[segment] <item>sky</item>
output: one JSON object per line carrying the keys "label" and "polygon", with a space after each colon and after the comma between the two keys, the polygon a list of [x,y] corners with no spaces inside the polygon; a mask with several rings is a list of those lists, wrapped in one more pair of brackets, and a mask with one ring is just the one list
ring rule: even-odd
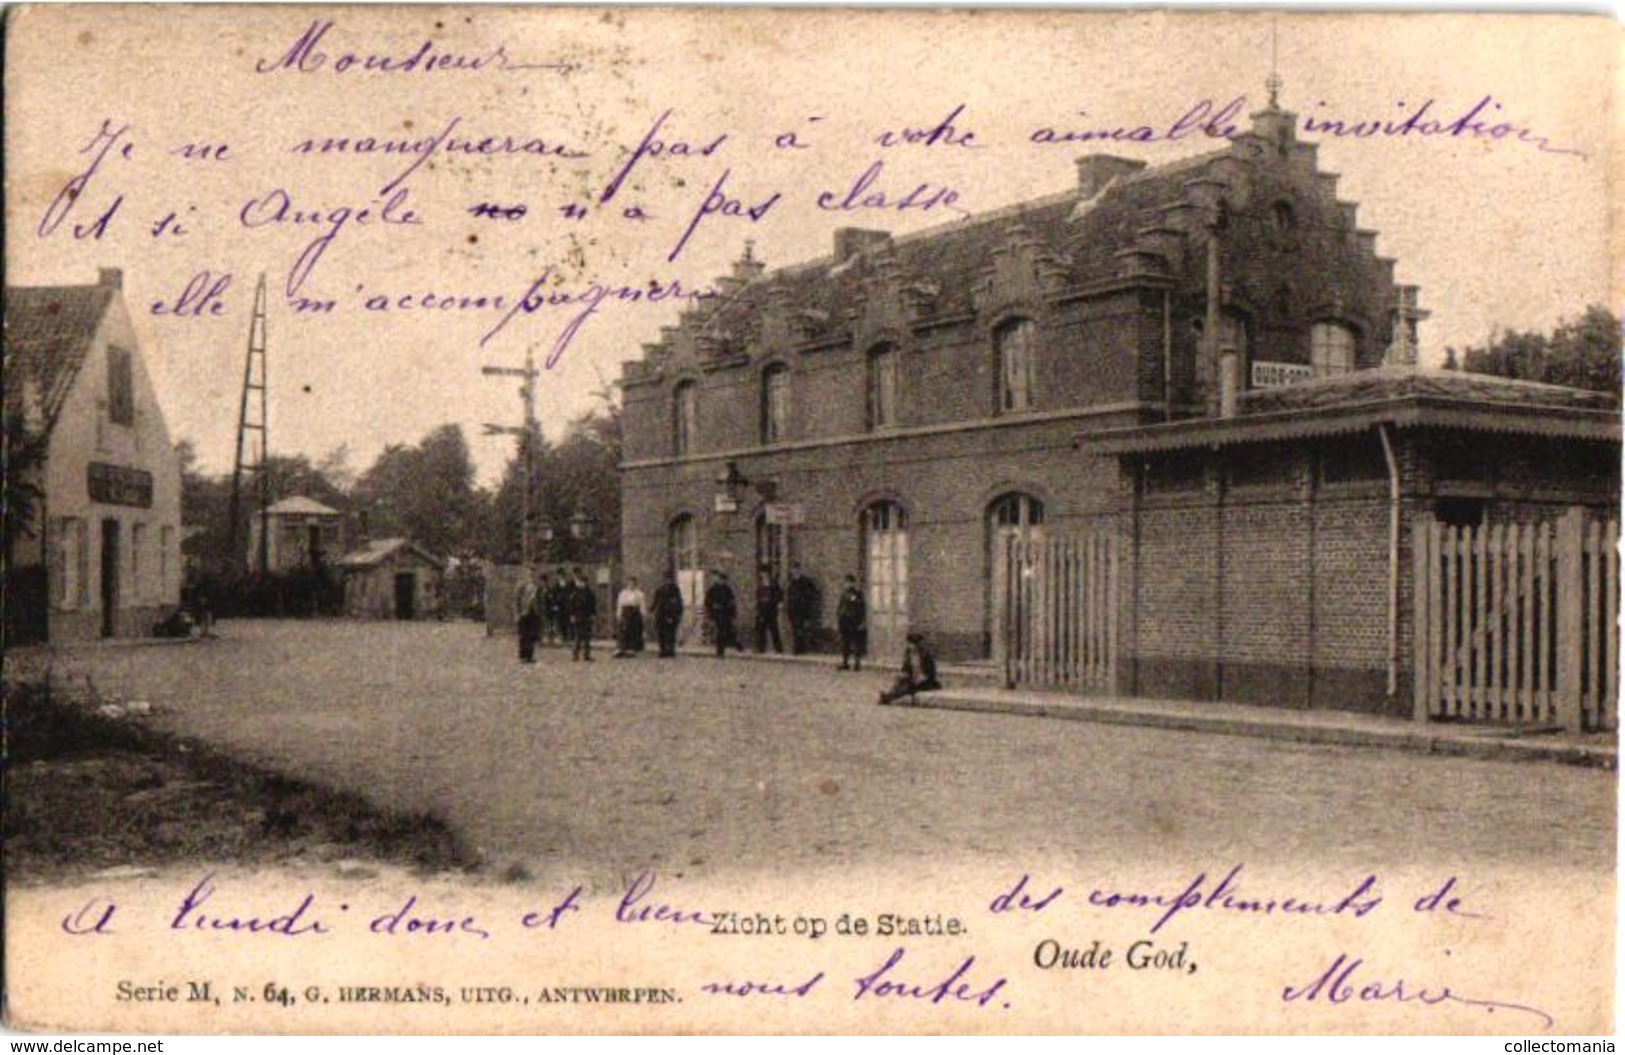
{"label": "sky", "polygon": [[[1272,63],[1282,79],[1281,104],[1314,121],[1401,120],[1431,99],[1429,114],[1447,122],[1473,110],[1513,127],[1501,136],[1300,137],[1321,142],[1320,167],[1341,174],[1339,190],[1432,314],[1421,330],[1423,362],[1503,328],[1546,329],[1598,302],[1620,307],[1610,285],[1608,174],[1615,125],[1613,24],[1578,16],[854,11],[107,7],[27,9],[14,18],[6,64],[7,283],[21,285],[93,282],[98,267],[118,267],[172,435],[196,442],[204,469],[229,471],[255,278],[267,276],[272,450],[317,458],[343,444],[360,470],[388,443],[411,443],[447,421],[465,427],[483,480],[496,479],[513,441],[481,435],[481,425],[518,420],[516,382],[482,376],[481,367],[553,359],[539,386],[543,426],[555,436],[677,315],[677,302],[605,305],[560,342],[580,304],[506,316],[506,308],[440,306],[446,297],[518,302],[539,280],[550,293],[577,298],[594,285],[705,289],[751,243],[772,268],[827,255],[837,226],[865,226],[905,233],[955,220],[952,208],[823,211],[817,196],[847,190],[874,161],[893,202],[921,184],[975,213],[1068,189],[1076,155],[1108,151],[1158,164],[1212,148],[1211,139],[1035,147],[1037,127],[1166,127],[1203,100],[1260,107]],[[933,127],[953,111],[971,145],[881,145],[884,133]],[[418,54],[408,69],[366,69],[369,55],[399,64]]]}

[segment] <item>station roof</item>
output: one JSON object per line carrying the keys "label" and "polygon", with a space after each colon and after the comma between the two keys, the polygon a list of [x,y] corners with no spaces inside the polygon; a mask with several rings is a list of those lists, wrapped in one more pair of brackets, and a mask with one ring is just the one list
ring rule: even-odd
{"label": "station roof", "polygon": [[1078,445],[1100,454],[1133,454],[1353,434],[1385,423],[1400,428],[1437,428],[1619,443],[1621,439],[1619,400],[1609,394],[1456,371],[1386,367],[1243,394],[1237,415],[1229,418],[1198,418],[1131,428],[1092,431],[1079,434]]}

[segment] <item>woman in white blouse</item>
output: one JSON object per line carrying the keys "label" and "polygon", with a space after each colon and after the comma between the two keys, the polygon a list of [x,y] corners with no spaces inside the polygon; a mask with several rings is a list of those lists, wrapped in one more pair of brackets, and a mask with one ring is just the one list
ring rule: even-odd
{"label": "woman in white blouse", "polygon": [[644,626],[647,608],[647,601],[635,577],[629,577],[617,598],[616,607],[618,619],[617,650],[614,656],[620,658],[634,656],[644,650]]}

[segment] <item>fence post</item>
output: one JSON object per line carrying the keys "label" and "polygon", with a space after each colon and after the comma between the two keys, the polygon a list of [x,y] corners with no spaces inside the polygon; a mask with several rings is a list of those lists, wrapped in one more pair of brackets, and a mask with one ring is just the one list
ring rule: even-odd
{"label": "fence post", "polygon": [[1584,509],[1577,506],[1571,508],[1557,523],[1558,574],[1557,665],[1555,712],[1559,724],[1566,732],[1580,731],[1581,717],[1584,582],[1582,577],[1584,544]]}
{"label": "fence post", "polygon": [[993,548],[994,572],[994,595],[992,603],[994,617],[993,638],[996,659],[1002,672],[1005,688],[1013,688],[1015,683],[1013,673],[1010,643],[1008,638],[1010,590],[1009,582],[1011,559],[1009,540],[1008,536],[996,536]]}
{"label": "fence post", "polygon": [[1413,629],[1414,661],[1413,720],[1426,722],[1430,716],[1430,679],[1432,660],[1429,648],[1429,632],[1433,615],[1430,606],[1432,595],[1430,576],[1436,574],[1437,560],[1430,544],[1433,519],[1429,513],[1419,513],[1413,520]]}

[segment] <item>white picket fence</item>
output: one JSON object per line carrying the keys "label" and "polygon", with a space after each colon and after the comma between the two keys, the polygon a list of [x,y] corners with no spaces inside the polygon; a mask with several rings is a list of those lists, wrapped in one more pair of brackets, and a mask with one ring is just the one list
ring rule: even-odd
{"label": "white picket fence", "polygon": [[1587,731],[1618,728],[1618,672],[1619,528],[1616,520],[1603,521],[1576,507],[1555,522],[1467,527],[1446,526],[1424,515],[1415,522],[1415,686],[1418,718],[1442,718],[1521,727],[1554,727]]}
{"label": "white picket fence", "polygon": [[1103,530],[1058,536],[1024,537],[1014,534],[995,540],[993,609],[996,656],[1008,685],[1018,684],[1096,692],[1112,692],[1116,682],[1118,553],[1116,536]]}

